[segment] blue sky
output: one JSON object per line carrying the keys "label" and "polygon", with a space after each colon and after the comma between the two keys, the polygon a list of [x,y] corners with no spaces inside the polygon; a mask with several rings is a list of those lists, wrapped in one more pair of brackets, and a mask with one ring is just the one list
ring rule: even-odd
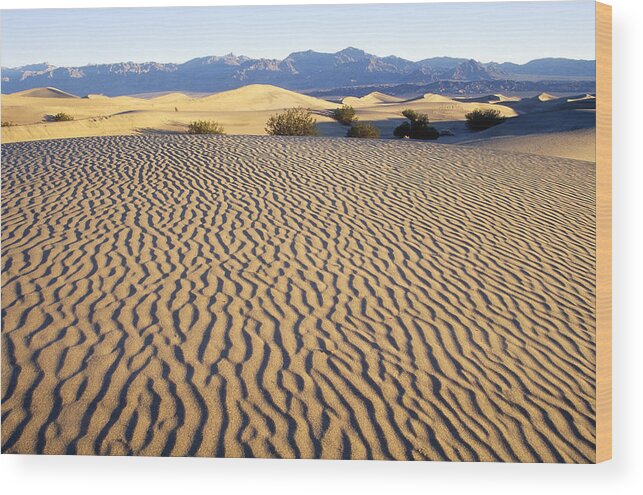
{"label": "blue sky", "polygon": [[1,15],[1,64],[10,67],[46,61],[56,65],[76,66],[97,63],[132,61],[183,62],[198,56],[232,53],[254,57],[283,58],[293,51],[313,50],[331,53],[351,45],[381,56],[394,54],[413,61],[435,56],[467,57],[483,61],[523,63],[535,58],[556,57],[594,59],[594,2],[587,0],[567,2],[520,2],[273,6],[233,7],[66,9],[2,10]]}

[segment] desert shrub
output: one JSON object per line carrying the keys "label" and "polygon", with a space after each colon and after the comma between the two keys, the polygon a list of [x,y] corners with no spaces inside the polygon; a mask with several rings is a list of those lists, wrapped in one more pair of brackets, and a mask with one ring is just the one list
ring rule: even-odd
{"label": "desert shrub", "polygon": [[73,121],[74,117],[70,115],[63,112],[59,112],[51,117],[51,121],[56,122]]}
{"label": "desert shrub", "polygon": [[501,115],[500,111],[493,109],[477,109],[465,115],[466,120],[467,118],[466,126],[471,130],[477,131],[478,130],[483,130],[494,126],[503,122],[507,119]]}
{"label": "desert shrub", "polygon": [[376,126],[371,123],[365,122],[355,122],[348,131],[346,135],[347,137],[358,138],[372,138],[376,139],[380,138],[380,130]]}
{"label": "desert shrub", "polygon": [[406,138],[424,140],[431,140],[439,138],[439,133],[434,127],[430,126],[428,116],[410,109],[406,109],[401,113],[409,120],[395,128],[393,133],[396,138]]}
{"label": "desert shrub", "polygon": [[2,121],[1,123],[1,127],[12,127],[14,125],[13,122],[9,121]]}
{"label": "desert shrub", "polygon": [[288,109],[281,113],[272,115],[267,122],[265,130],[269,135],[288,136],[313,136],[317,135],[316,126],[316,121],[312,116],[311,112],[301,107],[297,107]]}
{"label": "desert shrub", "polygon": [[343,105],[342,107],[334,109],[332,112],[332,117],[339,122],[344,125],[349,125],[356,120],[356,113],[353,107],[347,105]]}
{"label": "desert shrub", "polygon": [[415,125],[411,124],[411,133],[409,137],[412,139],[423,140],[436,140],[439,136],[439,132],[433,127],[425,124],[419,125]]}
{"label": "desert shrub", "polygon": [[393,133],[395,137],[400,138],[406,138],[410,137],[411,133],[411,125],[409,122],[405,122],[395,128]]}
{"label": "desert shrub", "polygon": [[428,125],[429,123],[428,115],[426,114],[419,113],[411,109],[407,109],[402,112],[402,115],[408,119],[412,124],[424,125]]}
{"label": "desert shrub", "polygon": [[218,123],[214,121],[209,121],[202,120],[198,121],[193,121],[189,123],[188,128],[188,134],[205,134],[220,135],[225,134],[224,128]]}

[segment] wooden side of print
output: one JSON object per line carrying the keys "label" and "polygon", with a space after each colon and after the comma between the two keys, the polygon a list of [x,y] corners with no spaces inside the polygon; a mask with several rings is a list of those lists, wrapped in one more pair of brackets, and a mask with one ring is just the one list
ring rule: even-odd
{"label": "wooden side of print", "polygon": [[601,462],[612,458],[612,265],[611,261],[612,253],[611,245],[612,229],[611,221],[612,209],[612,125],[612,10],[611,6],[596,2],[596,88],[597,92],[596,165],[596,210],[597,214],[596,237],[596,333],[596,462]]}

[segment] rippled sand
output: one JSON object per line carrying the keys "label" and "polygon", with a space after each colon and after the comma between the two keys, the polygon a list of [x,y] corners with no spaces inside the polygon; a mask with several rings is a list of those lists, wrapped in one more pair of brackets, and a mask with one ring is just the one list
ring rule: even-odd
{"label": "rippled sand", "polygon": [[590,462],[594,460],[595,321],[594,165],[588,162],[423,143],[322,138],[129,136],[15,143],[2,145],[2,451],[6,453],[175,455],[273,457]]}

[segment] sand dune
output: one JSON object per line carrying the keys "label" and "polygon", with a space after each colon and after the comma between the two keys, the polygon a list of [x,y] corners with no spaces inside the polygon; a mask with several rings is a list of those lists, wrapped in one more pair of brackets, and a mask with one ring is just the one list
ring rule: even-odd
{"label": "sand dune", "polygon": [[[265,134],[265,124],[272,113],[287,108],[301,106],[320,112],[336,107],[337,104],[268,85],[253,85],[215,94],[200,98],[193,98],[181,93],[171,93],[147,99],[124,96],[112,97],[101,95],[91,95],[71,100],[64,100],[56,98],[28,98],[20,94],[2,95],[2,118],[17,125],[2,129],[2,139],[4,143],[20,141],[76,137],[160,133],[185,133],[189,122],[196,120],[216,120],[223,125],[229,134]],[[42,122],[46,115],[51,115],[64,111],[74,117],[73,122]],[[317,118],[320,122],[331,126],[330,134],[342,132],[338,123],[336,132],[332,130],[335,120],[320,113]]]}
{"label": "sand dune", "polygon": [[405,108],[410,108],[422,112],[427,113],[432,122],[449,121],[465,121],[465,115],[470,112],[477,109],[494,109],[500,112],[500,114],[506,117],[514,117],[519,113],[512,108],[503,104],[459,101],[445,96],[432,94],[427,94],[422,97],[415,99],[405,101],[399,104],[400,111]]}
{"label": "sand dune", "polygon": [[464,144],[484,148],[520,152],[590,161],[595,161],[596,107],[595,98],[591,95],[555,98],[542,94],[535,97],[503,102],[503,106],[514,110],[519,116],[509,119],[504,123],[481,132],[456,132],[455,136],[442,139],[442,142]]}
{"label": "sand dune", "polygon": [[415,101],[419,100],[434,103],[458,103],[455,99],[442,95],[435,94],[431,93],[425,93],[422,97]]}
{"label": "sand dune", "polygon": [[402,115],[403,110],[409,109],[428,114],[430,121],[439,129],[447,128],[456,131],[461,139],[472,134],[466,129],[465,122],[466,114],[476,109],[483,109],[492,108],[498,110],[503,116],[514,117],[518,115],[518,111],[510,107],[498,104],[464,102],[440,95],[427,94],[422,97],[393,103],[381,103],[368,106],[355,106],[359,120],[374,122],[381,131],[383,137],[393,137],[394,128],[402,123],[405,119]]}
{"label": "sand dune", "polygon": [[370,106],[382,103],[398,103],[404,101],[404,99],[379,92],[372,92],[362,97],[347,97],[342,100],[342,104],[347,105],[354,106],[352,107]]}
{"label": "sand dune", "polygon": [[78,96],[74,95],[52,87],[47,87],[45,88],[40,88],[32,89],[14,93],[14,96],[18,96],[32,98],[78,98]]}
{"label": "sand dune", "polygon": [[519,97],[511,96],[506,96],[502,94],[493,94],[489,95],[485,95],[476,97],[459,97],[455,99],[464,103],[494,103],[510,101],[518,101],[521,99]]}
{"label": "sand dune", "polygon": [[150,98],[152,100],[156,103],[162,102],[173,103],[178,103],[187,101],[192,99],[191,97],[183,93],[175,92],[171,92],[173,93],[168,93]]}
{"label": "sand dune", "polygon": [[129,136],[15,143],[2,145],[2,452],[61,454],[109,454],[555,462],[594,461],[595,291],[595,167],[586,162],[405,141],[225,136]]}
{"label": "sand dune", "polygon": [[[508,120],[502,124],[480,132],[469,134],[460,134],[449,141],[453,143],[472,145],[478,147],[569,158],[590,161],[595,161],[595,122],[596,118],[595,101],[588,99],[579,99],[569,102],[564,98],[541,103],[545,108],[535,109]],[[589,108],[585,108],[589,102]]]}
{"label": "sand dune", "polygon": [[275,110],[299,106],[311,109],[328,109],[338,106],[330,102],[291,91],[273,86],[255,84],[228,91],[215,94],[199,99],[198,104],[213,104],[217,110],[240,111]]}
{"label": "sand dune", "polygon": [[483,139],[467,141],[460,143],[481,148],[485,148],[559,157],[590,161],[595,161],[595,129],[587,128],[550,133],[538,133],[519,135],[507,135],[487,136]]}
{"label": "sand dune", "polygon": [[583,95],[579,97],[571,97],[573,98],[561,97],[557,98],[550,95],[542,94],[535,97],[503,102],[504,106],[511,108],[519,114],[550,112],[554,112],[568,110],[595,110],[596,106],[595,96],[589,95]]}
{"label": "sand dune", "polygon": [[534,98],[538,100],[539,101],[544,101],[542,102],[549,101],[556,99],[556,97],[550,94],[544,92],[542,93],[541,93]]}
{"label": "sand dune", "polygon": [[595,101],[596,99],[595,95],[589,94],[584,94],[586,95],[581,95],[567,98],[567,102],[571,102],[588,101]]}
{"label": "sand dune", "polygon": [[[101,95],[91,95],[81,98],[63,98],[52,88],[29,90],[40,98],[22,94],[2,95],[2,119],[15,124],[2,129],[2,143],[74,137],[145,134],[185,133],[189,123],[195,120],[214,120],[220,123],[228,134],[264,135],[266,122],[271,115],[286,108],[301,106],[314,112],[321,136],[344,137],[347,129],[331,118],[329,110],[339,104],[268,85],[250,85],[233,90],[196,98],[180,93],[169,93],[146,99],[126,96],[112,98]],[[343,103],[353,105],[360,120],[373,122],[380,130],[383,138],[393,138],[393,131],[404,119],[402,111],[408,108],[427,114],[432,123],[440,130],[448,130],[455,136],[439,139],[440,143],[474,142],[479,146],[587,160],[595,160],[594,140],[587,129],[595,129],[595,113],[570,118],[570,111],[595,111],[595,98],[591,95],[556,98],[545,94],[523,99],[501,95],[491,95],[475,98],[453,98],[429,93],[411,100],[402,100],[377,91],[360,98],[344,98]],[[465,125],[465,114],[477,109],[495,109],[512,121],[484,133],[472,133]],[[71,122],[43,122],[47,115],[53,115],[60,112],[71,114],[75,120]],[[553,146],[547,144],[550,139]]]}

